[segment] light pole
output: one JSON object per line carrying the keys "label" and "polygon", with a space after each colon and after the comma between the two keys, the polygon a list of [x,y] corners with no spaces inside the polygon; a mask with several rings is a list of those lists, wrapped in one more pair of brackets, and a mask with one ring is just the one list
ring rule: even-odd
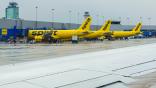
{"label": "light pole", "polygon": [[77,16],[77,27],[79,27],[79,19],[80,13],[78,11]]}
{"label": "light pole", "polygon": [[54,13],[55,9],[51,9],[52,13],[52,30],[54,26]]}
{"label": "light pole", "polygon": [[38,6],[34,7],[36,8],[36,22],[35,27],[37,30],[38,26],[38,22],[37,24],[38,18]]}
{"label": "light pole", "polygon": [[122,17],[119,17],[119,21],[121,25],[121,20],[122,22],[121,18]]}
{"label": "light pole", "polygon": [[127,19],[128,24],[130,24],[130,17],[125,18]]}
{"label": "light pole", "polygon": [[69,29],[71,29],[71,12],[73,11],[69,10]]}
{"label": "light pole", "polygon": [[105,20],[105,16],[102,16],[102,23],[104,21],[105,22],[104,18]]}
{"label": "light pole", "polygon": [[98,30],[99,20],[99,15],[97,13],[96,17],[97,15],[97,28]]}
{"label": "light pole", "polygon": [[140,22],[142,22],[142,18],[143,19],[140,15],[139,20],[140,18]]}
{"label": "light pole", "polygon": [[151,18],[149,16],[148,20],[149,22],[149,27],[151,24]]}
{"label": "light pole", "polygon": [[121,22],[121,17],[119,17],[119,21]]}
{"label": "light pole", "polygon": [[148,19],[149,23],[148,27],[149,25],[149,30],[150,28],[151,22],[151,18],[149,17]]}

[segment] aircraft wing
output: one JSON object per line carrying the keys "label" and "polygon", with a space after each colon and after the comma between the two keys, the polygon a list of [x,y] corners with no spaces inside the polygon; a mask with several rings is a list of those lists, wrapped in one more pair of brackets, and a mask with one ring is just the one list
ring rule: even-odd
{"label": "aircraft wing", "polygon": [[134,81],[133,77],[138,76],[152,72],[156,70],[156,64],[156,58],[155,60],[156,54],[155,55],[156,49],[156,44],[146,44],[148,45],[143,45],[124,48],[110,50],[94,52],[82,54],[63,57],[53,59],[36,61],[16,64],[12,64],[3,66],[0,66],[0,88],[128,88],[124,85]]}
{"label": "aircraft wing", "polygon": [[87,32],[82,32],[82,34],[87,34],[94,33],[94,31],[85,31]]}
{"label": "aircraft wing", "polygon": [[102,35],[107,36],[112,36],[113,34],[113,32],[106,32]]}

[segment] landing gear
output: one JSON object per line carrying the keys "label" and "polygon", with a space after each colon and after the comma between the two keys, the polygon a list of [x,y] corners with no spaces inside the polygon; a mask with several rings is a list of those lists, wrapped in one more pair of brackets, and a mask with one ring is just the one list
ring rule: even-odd
{"label": "landing gear", "polygon": [[106,38],[107,39],[111,41],[113,41],[114,40],[112,36],[105,36]]}
{"label": "landing gear", "polygon": [[129,40],[129,38],[127,37],[123,38],[126,40]]}
{"label": "landing gear", "polygon": [[43,41],[45,42],[52,43],[53,40],[51,36],[53,34],[51,33],[45,33],[43,37]]}

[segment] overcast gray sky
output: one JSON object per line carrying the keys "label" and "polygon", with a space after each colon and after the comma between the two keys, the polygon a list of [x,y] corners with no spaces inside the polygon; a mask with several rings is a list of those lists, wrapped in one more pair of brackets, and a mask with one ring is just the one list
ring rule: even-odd
{"label": "overcast gray sky", "polygon": [[[104,21],[105,20],[110,19],[119,20],[120,16],[123,24],[134,24],[139,21],[140,21],[140,18],[138,17],[142,17],[142,20],[144,24],[156,24],[156,0],[0,0],[0,17],[4,17],[5,15],[5,9],[10,1],[15,1],[19,4],[20,10],[20,18],[27,20],[35,20],[35,6],[38,6],[38,20],[45,21],[51,21],[51,17],[52,17],[51,13],[52,13],[51,9],[55,9],[54,14],[55,12],[55,21],[58,22],[69,22],[70,15],[69,14],[69,10],[71,10],[71,19],[72,23],[76,23],[79,22],[80,24],[83,19],[83,15],[84,11],[89,11],[91,15],[93,18],[93,23],[96,24],[102,24]],[[148,18],[151,18],[151,22],[149,22]],[[127,21],[127,17],[131,19]],[[78,21],[78,17],[80,18]],[[80,13],[80,15],[77,14]],[[104,15],[104,19],[103,18]]]}

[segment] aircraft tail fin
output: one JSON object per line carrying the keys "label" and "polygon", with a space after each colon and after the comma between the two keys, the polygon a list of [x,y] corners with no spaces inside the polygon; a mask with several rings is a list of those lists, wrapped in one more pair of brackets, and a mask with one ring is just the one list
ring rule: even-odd
{"label": "aircraft tail fin", "polygon": [[99,31],[104,31],[109,32],[110,30],[112,20],[111,22],[111,20],[107,20],[104,24],[104,26],[103,24]]}
{"label": "aircraft tail fin", "polygon": [[135,32],[140,32],[142,27],[142,23],[139,23],[131,30]]}
{"label": "aircraft tail fin", "polygon": [[90,29],[91,24],[92,20],[92,19],[89,15],[89,18],[88,16],[79,28],[79,30],[85,31],[89,31]]}

